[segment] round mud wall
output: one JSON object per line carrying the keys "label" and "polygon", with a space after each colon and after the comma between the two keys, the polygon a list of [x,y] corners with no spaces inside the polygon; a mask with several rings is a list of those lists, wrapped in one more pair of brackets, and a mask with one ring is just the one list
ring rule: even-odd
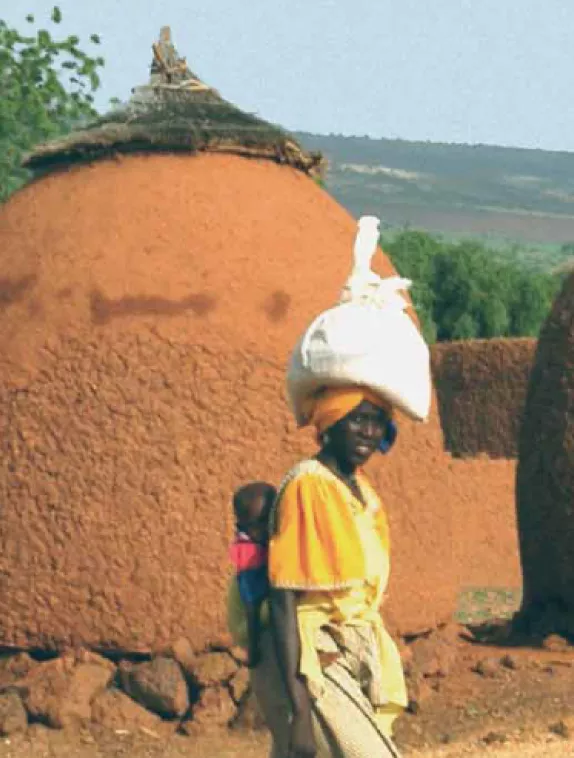
{"label": "round mud wall", "polygon": [[454,529],[455,554],[461,591],[476,590],[508,590],[519,591],[522,583],[519,555],[515,500],[516,461],[501,458],[493,460],[484,455],[474,458],[452,459],[450,463],[450,489],[452,501],[456,503],[456,517]]}
{"label": "round mud wall", "polygon": [[[252,477],[277,482],[294,461],[313,450],[310,434],[295,431],[284,396],[284,367],[294,342],[310,319],[333,302],[350,270],[355,221],[310,179],[290,167],[227,156],[195,156],[135,156],[93,164],[46,177],[18,193],[0,211],[0,503],[0,644],[45,648],[74,644],[129,651],[159,650],[183,634],[199,650],[225,633],[225,593],[229,574],[227,551],[233,528],[230,507],[231,490]],[[395,631],[409,633],[430,627],[452,614],[457,587],[452,548],[452,511],[437,409],[425,427],[404,422],[396,450],[370,467],[390,515],[394,556],[388,617]],[[393,268],[381,257],[382,275]]]}
{"label": "round mud wall", "polygon": [[519,439],[519,458],[517,474],[517,513],[524,587],[522,620],[543,627],[542,631],[554,630],[574,636],[574,329],[574,277],[570,276],[564,285],[541,332],[528,387],[524,414]]}

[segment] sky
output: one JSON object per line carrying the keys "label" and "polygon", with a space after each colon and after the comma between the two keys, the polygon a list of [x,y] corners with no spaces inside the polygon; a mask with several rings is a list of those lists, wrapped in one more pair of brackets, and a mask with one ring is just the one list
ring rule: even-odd
{"label": "sky", "polygon": [[[573,50],[574,2],[567,0],[331,0],[59,0],[63,17],[60,32],[78,34],[89,50],[88,36],[96,32],[102,37],[101,53],[106,60],[96,106],[104,111],[113,96],[126,101],[133,86],[147,82],[152,42],[158,38],[161,26],[170,25],[177,50],[200,77],[236,105],[291,130],[441,142],[478,143],[574,151],[574,54]],[[0,0],[0,17],[14,27],[26,30],[25,16],[31,11],[47,29],[54,0]]]}

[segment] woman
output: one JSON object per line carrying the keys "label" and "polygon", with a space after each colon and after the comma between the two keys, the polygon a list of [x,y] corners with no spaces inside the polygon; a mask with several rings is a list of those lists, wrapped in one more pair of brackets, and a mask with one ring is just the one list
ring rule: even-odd
{"label": "woman", "polygon": [[359,470],[373,454],[391,444],[395,437],[391,409],[383,399],[363,388],[326,389],[314,402],[312,417],[322,447],[316,457],[298,464],[287,476],[280,489],[272,516],[269,552],[270,606],[270,629],[262,635],[262,661],[252,673],[252,685],[273,737],[272,758],[379,758],[398,755],[391,738],[392,723],[408,702],[399,653],[383,626],[379,612],[389,575],[389,544],[387,520],[380,501]]}

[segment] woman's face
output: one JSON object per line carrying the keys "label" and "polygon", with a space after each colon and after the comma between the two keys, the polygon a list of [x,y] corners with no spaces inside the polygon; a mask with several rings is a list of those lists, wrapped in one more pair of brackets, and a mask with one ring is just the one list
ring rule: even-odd
{"label": "woman's face", "polygon": [[363,401],[359,406],[328,430],[328,448],[336,459],[340,467],[344,469],[355,469],[365,464],[380,445],[386,434],[389,417],[384,410],[367,401]]}

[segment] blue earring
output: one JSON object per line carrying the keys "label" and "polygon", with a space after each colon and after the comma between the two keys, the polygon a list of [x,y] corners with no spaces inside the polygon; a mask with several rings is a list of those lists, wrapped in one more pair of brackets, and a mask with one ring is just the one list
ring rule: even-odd
{"label": "blue earring", "polygon": [[396,440],[398,433],[398,429],[395,423],[391,419],[387,423],[387,427],[385,436],[379,445],[379,451],[384,454],[388,453],[393,446]]}

